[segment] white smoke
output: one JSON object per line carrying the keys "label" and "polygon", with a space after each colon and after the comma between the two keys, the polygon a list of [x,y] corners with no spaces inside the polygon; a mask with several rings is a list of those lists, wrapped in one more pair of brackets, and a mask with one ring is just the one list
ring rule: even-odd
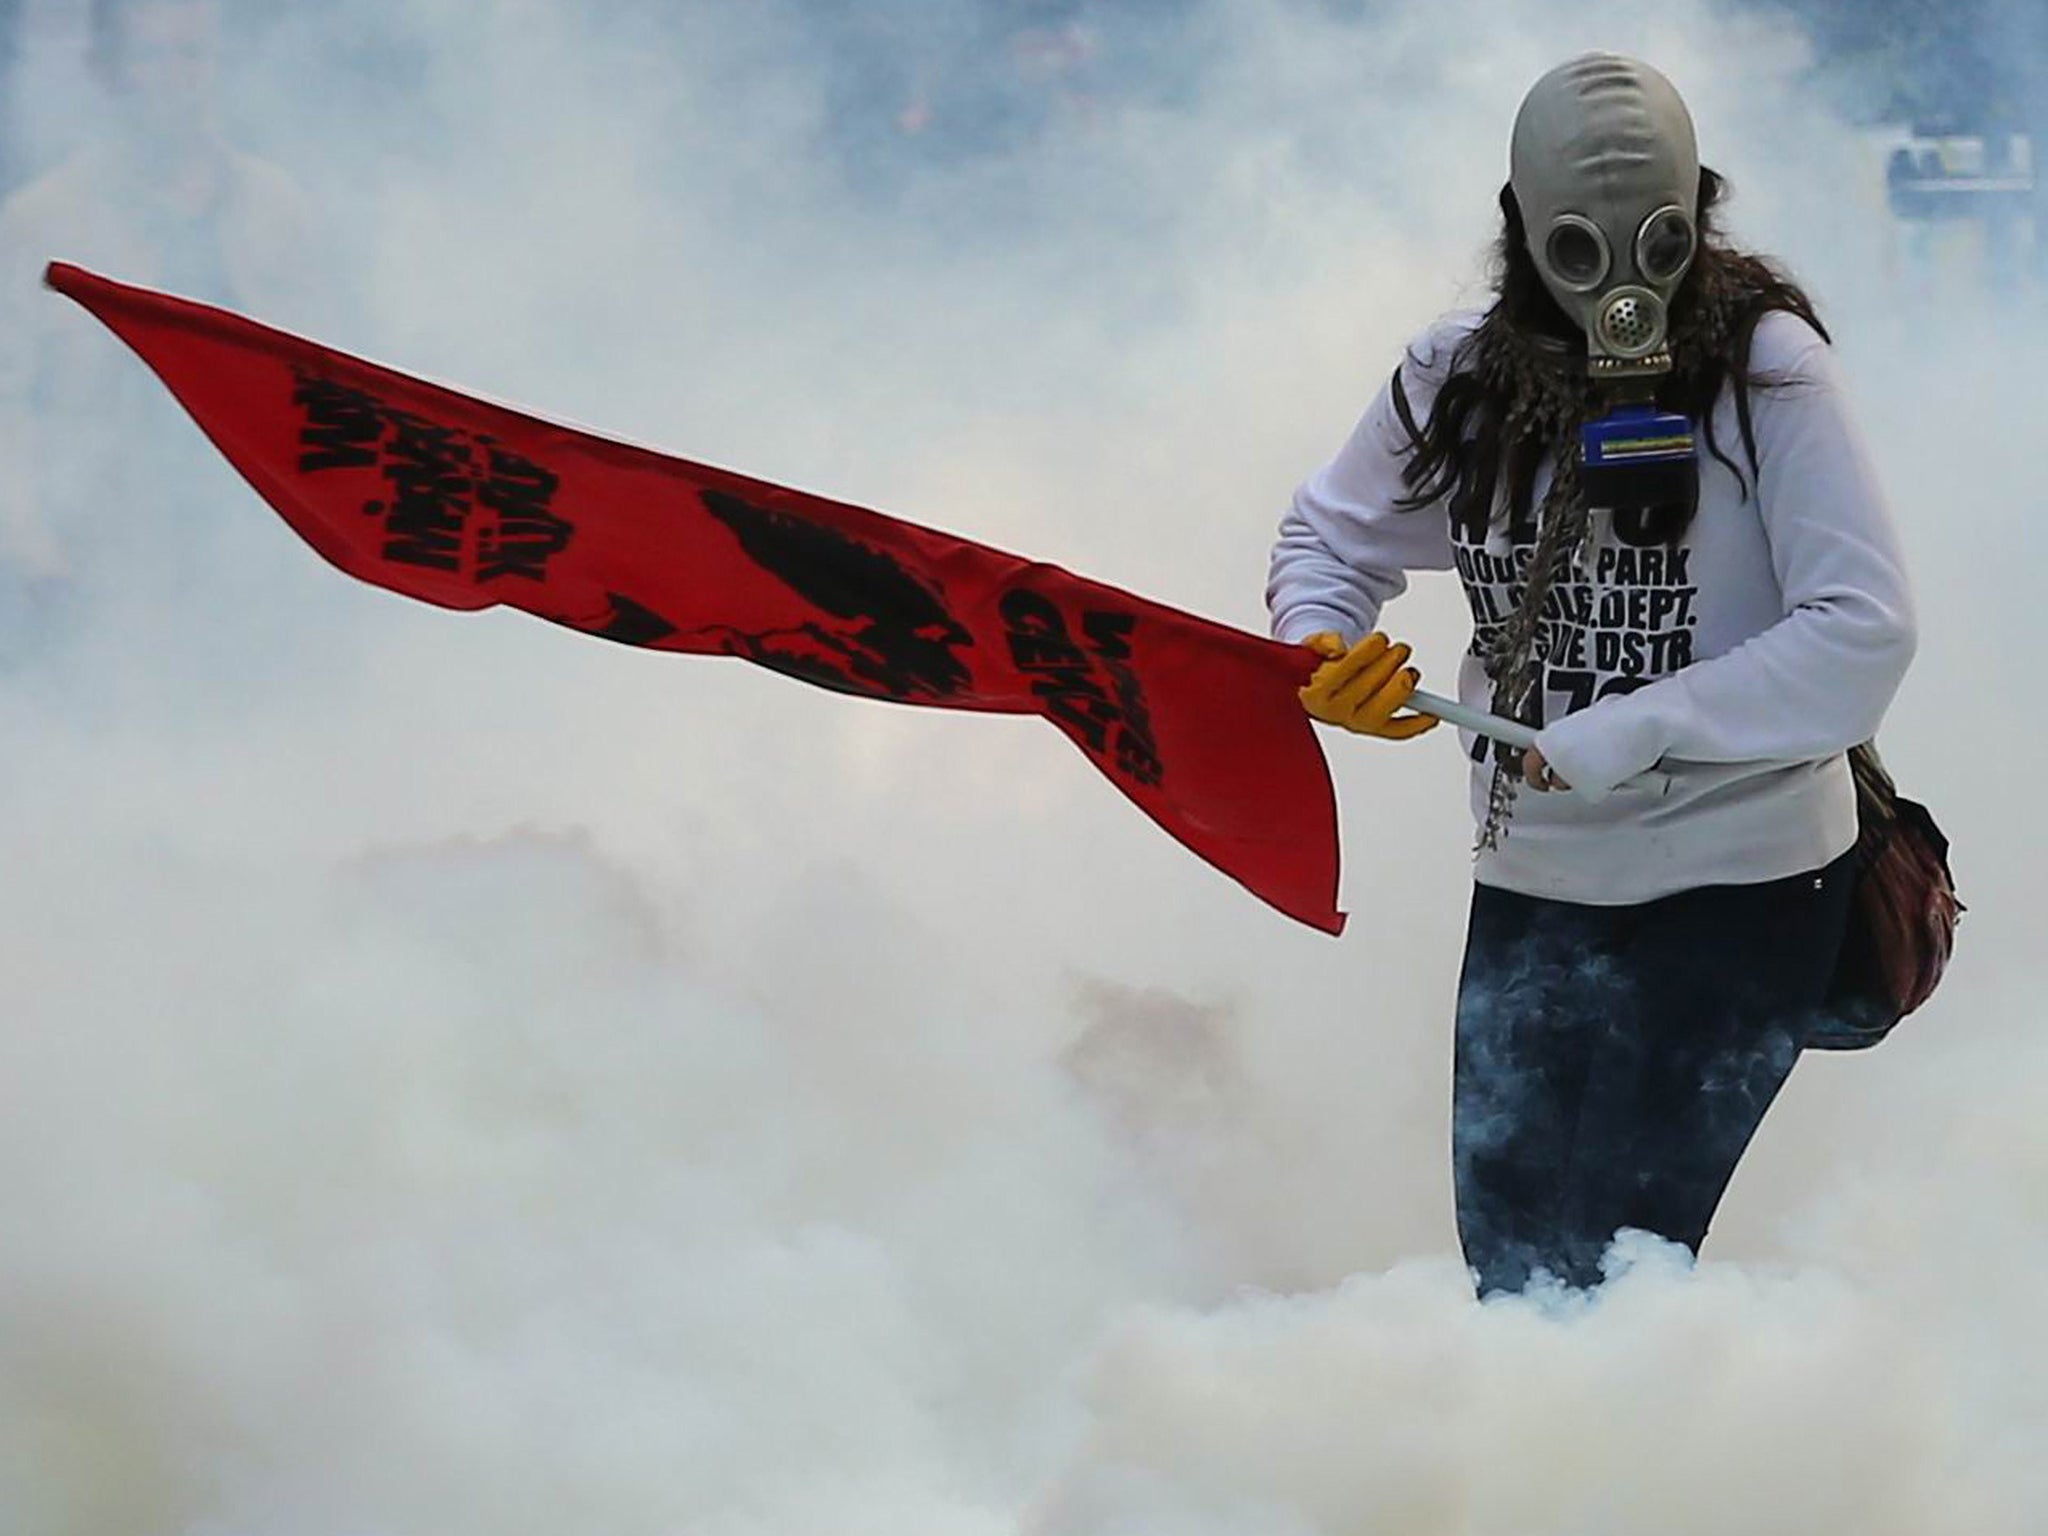
{"label": "white smoke", "polygon": [[[203,454],[166,400],[135,447],[210,511],[204,572],[112,582],[63,645],[0,678],[1,1173],[13,1199],[0,1247],[0,1527],[49,1533],[708,1533],[1712,1532],[2025,1533],[2048,1522],[2036,1277],[2048,1262],[2048,1140],[2029,1087],[2043,1072],[2028,766],[2047,744],[2019,675],[2040,565],[2029,440],[2038,318],[1949,299],[1901,313],[1877,156],[1800,89],[1808,59],[1790,27],[1685,3],[1609,18],[1549,0],[1341,8],[1215,0],[1125,39],[1147,74],[1095,115],[973,158],[915,160],[887,187],[850,187],[830,115],[834,40],[807,11],[352,0],[258,27],[231,75],[236,132],[298,178],[322,231],[325,339],[646,441],[936,523],[1255,628],[1268,538],[1290,488],[1333,450],[1413,329],[1479,290],[1513,104],[1542,67],[1596,43],[1660,61],[1689,95],[1744,237],[1779,252],[1820,291],[1892,482],[1924,606],[1922,657],[1883,739],[1898,773],[1952,831],[1971,917],[1944,993],[1874,1057],[1803,1062],[1740,1172],[1697,1272],[1645,1247],[1600,1301],[1473,1305],[1455,1257],[1448,1169],[1449,1020],[1468,871],[1463,769],[1452,746],[1328,742],[1345,804],[1351,934],[1339,944],[1291,928],[1157,834],[1043,724],[882,709],[731,665],[638,654],[504,615],[453,617],[345,584]],[[1389,616],[1440,680],[1464,641],[1460,600],[1426,581]],[[148,508],[100,508],[87,543],[118,549]]]}

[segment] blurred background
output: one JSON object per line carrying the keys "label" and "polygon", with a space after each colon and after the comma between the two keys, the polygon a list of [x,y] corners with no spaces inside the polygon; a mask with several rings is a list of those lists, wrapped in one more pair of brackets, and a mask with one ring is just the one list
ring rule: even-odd
{"label": "blurred background", "polygon": [[[1567,0],[764,0],[743,9],[684,0],[0,0],[0,1184],[0,1528],[72,1536],[940,1533],[2027,1533],[2046,1529],[2048,1137],[2042,1126],[2040,713],[2025,682],[2044,578],[2038,426],[2048,257],[2033,147],[2048,134],[2048,5],[1689,0],[1600,17]],[[1551,63],[1595,45],[1651,59],[1686,92],[1742,242],[1774,253],[1820,298],[1892,493],[1923,604],[1921,656],[1881,740],[1902,785],[1949,828],[1969,916],[1943,993],[1874,1055],[1803,1062],[1734,1185],[1696,1273],[1647,1248],[1595,1308],[1472,1305],[1456,1257],[1448,1168],[1449,1019],[1469,876],[1464,772],[1453,743],[1327,742],[1345,814],[1347,938],[1298,932],[1161,837],[1043,724],[881,708],[733,665],[604,647],[508,613],[453,616],[345,582],[236,481],[131,356],[38,283],[51,258],[206,299],[545,413],[960,532],[1258,630],[1267,548],[1291,489],[1332,454],[1409,339],[1443,309],[1483,301],[1513,109]],[[1441,682],[1465,643],[1463,600],[1448,578],[1421,581],[1387,618]]]}

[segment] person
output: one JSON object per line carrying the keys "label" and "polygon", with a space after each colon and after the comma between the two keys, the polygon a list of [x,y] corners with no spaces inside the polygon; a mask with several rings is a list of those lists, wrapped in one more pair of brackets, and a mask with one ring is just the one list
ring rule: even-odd
{"label": "person", "polygon": [[0,622],[0,651],[29,643],[17,630],[50,607],[50,593],[75,577],[84,525],[93,511],[157,492],[131,483],[125,447],[137,420],[152,419],[145,384],[71,306],[51,302],[40,286],[44,264],[57,257],[100,268],[133,281],[287,320],[305,309],[311,264],[310,217],[303,197],[283,170],[231,144],[220,105],[221,17],[218,0],[92,0],[88,36],[91,69],[106,89],[110,111],[91,141],[0,205],[0,575],[13,590],[9,621]]}
{"label": "person", "polygon": [[1302,698],[1313,717],[1360,732],[1406,740],[1437,723],[1407,708],[1420,674],[1375,626],[1414,570],[1455,569],[1475,620],[1458,681],[1462,701],[1537,728],[1526,753],[1467,736],[1480,837],[1455,1027],[1452,1146],[1459,1236],[1481,1296],[1520,1291],[1544,1277],[1571,1289],[1598,1286],[1613,1236],[1640,1229],[1698,1251],[1728,1180],[1819,1015],[1847,919],[1858,809],[1845,751],[1873,735],[1915,651],[1914,613],[1889,512],[1814,305],[1778,267],[1729,243],[1716,228],[1723,181],[1699,163],[1692,117],[1672,83],[1643,62],[1600,53],[1564,63],[1531,89],[1514,126],[1491,306],[1442,318],[1414,342],[1337,457],[1296,491],[1272,554],[1268,595],[1275,635],[1319,656]]}

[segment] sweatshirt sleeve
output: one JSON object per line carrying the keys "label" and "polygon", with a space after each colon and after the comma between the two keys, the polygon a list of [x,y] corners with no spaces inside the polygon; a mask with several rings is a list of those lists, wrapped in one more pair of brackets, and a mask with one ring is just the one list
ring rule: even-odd
{"label": "sweatshirt sleeve", "polygon": [[1453,321],[1442,323],[1410,348],[1400,370],[1380,389],[1337,456],[1298,488],[1282,521],[1270,562],[1267,600],[1275,637],[1293,644],[1321,631],[1335,631],[1349,644],[1375,628],[1382,607],[1406,589],[1407,571],[1451,568],[1452,556],[1447,515],[1441,503],[1403,512],[1395,504],[1407,491],[1400,474],[1409,437],[1394,395],[1400,387],[1412,419],[1424,420],[1458,335]]}
{"label": "sweatshirt sleeve", "polygon": [[1760,326],[1757,367],[1775,380],[1756,394],[1757,503],[1782,597],[1783,618],[1729,652],[1698,662],[1631,695],[1611,698],[1549,726],[1539,736],[1539,749],[1580,797],[1596,801],[1663,758],[1709,763],[1794,762],[1826,759],[1872,737],[1914,654],[1916,639],[1912,602],[1894,528],[1867,449],[1851,418],[1831,349],[1807,327],[1787,317],[1776,329],[1786,361],[1770,367]]}

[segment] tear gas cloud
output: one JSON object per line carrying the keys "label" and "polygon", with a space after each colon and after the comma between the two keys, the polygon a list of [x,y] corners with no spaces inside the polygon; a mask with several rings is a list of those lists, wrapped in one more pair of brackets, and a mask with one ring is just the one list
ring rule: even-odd
{"label": "tear gas cloud", "polygon": [[[1948,824],[1972,915],[1943,995],[1873,1057],[1803,1062],[1737,1178],[1699,1271],[1639,1244],[1598,1305],[1471,1304],[1456,1257],[1448,1176],[1449,1021],[1468,872],[1463,770],[1453,746],[1329,742],[1346,810],[1348,939],[1297,933],[1158,835],[1044,725],[867,706],[742,667],[632,653],[499,613],[460,619],[345,583],[257,504],[109,340],[66,332],[125,391],[115,456],[148,469],[120,501],[67,506],[68,607],[13,637],[0,689],[6,1227],[0,1254],[0,1524],[47,1533],[1078,1532],[2029,1532],[2048,1522],[2038,1283],[2048,1260],[2039,944],[2024,914],[2041,845],[2028,767],[2048,744],[2018,673],[2041,569],[2029,443],[2041,315],[1923,266],[1882,207],[1882,149],[1808,86],[1815,60],[1789,22],[1687,2],[1598,19],[1560,0],[1339,8],[1233,0],[1104,11],[1094,104],[1005,98],[1030,58],[927,88],[928,60],[997,45],[993,10],[882,5],[857,33],[815,8],[350,0],[235,22],[222,84],[228,131],[299,188],[312,254],[277,319],[370,355],[686,453],[938,524],[1256,629],[1267,543],[1289,489],[1333,450],[1414,329],[1480,294],[1513,105],[1543,67],[1589,45],[1656,60],[1688,94],[1743,239],[1781,254],[1824,300],[1894,492],[1924,605],[1922,654],[1883,738],[1904,785]],[[15,102],[18,142],[55,153],[101,131],[48,4]],[[1389,619],[1441,680],[1464,640],[1450,579],[1420,582]],[[32,450],[47,474],[102,440],[105,411],[46,411]]]}

